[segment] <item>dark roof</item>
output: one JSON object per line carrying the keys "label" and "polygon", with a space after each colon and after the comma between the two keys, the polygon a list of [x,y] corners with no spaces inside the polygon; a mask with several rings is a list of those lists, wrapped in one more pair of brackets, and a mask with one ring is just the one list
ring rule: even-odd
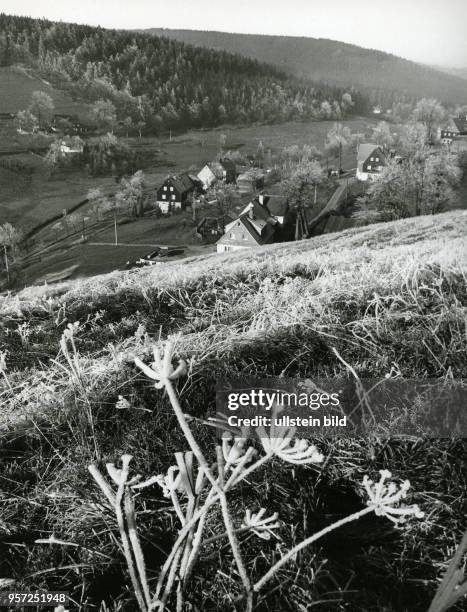
{"label": "dark roof", "polygon": [[191,174],[188,174],[189,179],[191,180],[194,185],[201,185],[202,183],[200,179],[196,175],[189,173]]}
{"label": "dark roof", "polygon": [[192,179],[186,174],[182,174],[173,177],[169,177],[173,185],[179,192],[184,193],[193,189],[194,183]]}
{"label": "dark roof", "polygon": [[249,203],[249,210],[245,210],[243,214],[247,214],[250,218],[264,221],[268,221],[270,219],[271,215],[270,211],[256,199]]}
{"label": "dark roof", "polygon": [[[274,232],[274,228],[269,224],[262,236],[257,232],[250,221],[247,213],[246,213],[242,215],[237,219],[239,220],[258,245],[267,244],[273,236]],[[239,244],[244,244],[239,241],[234,241],[228,240],[232,243],[239,242]],[[221,239],[225,237],[225,234]]]}
{"label": "dark roof", "polygon": [[375,149],[380,149],[382,156],[384,154],[380,146],[376,144],[368,143],[358,145],[357,160],[359,162],[363,162],[373,153]]}
{"label": "dark roof", "polygon": [[234,161],[226,159],[227,160],[221,160],[220,163],[225,170],[228,171],[235,171],[236,169],[236,165]]}
{"label": "dark roof", "polygon": [[461,134],[463,134],[467,133],[467,122],[465,119],[461,118],[454,118],[453,120],[457,128]]}
{"label": "dark roof", "polygon": [[279,185],[274,185],[269,188],[265,188],[262,193],[264,200],[264,204],[267,208],[272,216],[284,216],[287,212],[289,207],[287,198],[283,191]]}

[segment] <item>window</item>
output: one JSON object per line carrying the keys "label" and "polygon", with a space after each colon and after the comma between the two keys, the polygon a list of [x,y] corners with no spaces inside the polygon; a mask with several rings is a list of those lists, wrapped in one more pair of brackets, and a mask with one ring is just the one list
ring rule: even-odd
{"label": "window", "polygon": [[166,194],[162,194],[162,199],[165,200],[166,198]]}
{"label": "window", "polygon": [[173,186],[170,186],[170,190],[172,193],[174,189]]}
{"label": "window", "polygon": [[377,162],[379,162],[379,157],[376,157],[375,160]]}
{"label": "window", "polygon": [[164,191],[167,191],[167,186],[164,186],[163,190],[164,188]]}
{"label": "window", "polygon": [[235,239],[235,235],[232,231],[229,236],[230,239]]}
{"label": "window", "polygon": [[174,200],[176,200],[176,195],[174,194],[175,195],[171,195],[171,199]]}
{"label": "window", "polygon": [[374,157],[371,157],[370,160],[372,163],[374,161]]}
{"label": "window", "polygon": [[381,172],[383,168],[380,164],[377,168],[377,170]]}
{"label": "window", "polygon": [[369,164],[367,167],[367,170],[371,170],[372,168],[371,164],[370,166]]}
{"label": "window", "polygon": [[247,240],[247,236],[243,233],[242,234],[242,240]]}

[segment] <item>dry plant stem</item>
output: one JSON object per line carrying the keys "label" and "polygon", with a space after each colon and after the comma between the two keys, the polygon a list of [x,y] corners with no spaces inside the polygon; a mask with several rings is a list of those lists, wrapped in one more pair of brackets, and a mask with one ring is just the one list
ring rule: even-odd
{"label": "dry plant stem", "polygon": [[362,510],[346,517],[332,524],[299,543],[285,554],[280,560],[271,567],[268,571],[253,587],[254,591],[257,592],[271,579],[278,570],[294,557],[297,553],[322,537],[346,524],[359,519],[365,515],[374,511],[373,507],[367,507]]}
{"label": "dry plant stem", "polygon": [[[185,541],[184,551],[180,567],[180,582],[184,581],[188,561],[191,555],[194,531],[194,525],[190,530]],[[190,499],[188,503],[186,515],[186,521],[190,520],[193,516],[194,512],[196,508],[194,499]]]}
{"label": "dry plant stem", "polygon": [[205,472],[206,476],[209,480],[211,484],[218,494],[222,495],[223,493],[211,471],[211,470],[203,454],[201,449],[195,439],[187,422],[184,414],[182,410],[172,384],[168,378],[164,378],[164,382],[165,388],[168,394],[170,401],[178,420],[180,426],[186,439],[198,462]]}
{"label": "dry plant stem", "polygon": [[269,454],[266,454],[259,459],[253,464],[248,468],[243,471],[240,475],[238,479],[236,478],[241,469],[236,468],[232,473],[229,478],[225,486],[225,491],[228,491],[233,486],[244,480],[253,472],[273,457]]}
{"label": "dry plant stem", "polygon": [[157,598],[160,592],[164,580],[167,573],[170,569],[177,553],[180,547],[183,543],[190,530],[201,517],[206,514],[207,510],[213,505],[219,501],[219,497],[217,495],[213,496],[213,490],[211,490],[204,504],[194,515],[191,520],[184,525],[180,531],[171,551],[164,564],[160,574],[156,588],[155,598]]}
{"label": "dry plant stem", "polygon": [[463,557],[467,552],[467,531],[466,531],[454,555],[449,564],[444,577],[429,608],[428,612],[445,612],[460,599],[467,594],[467,579],[463,581],[464,576],[464,572],[461,567]]}
{"label": "dry plant stem", "polygon": [[158,602],[155,602],[156,605],[159,604],[159,610],[162,612],[164,609],[168,598],[172,590],[173,584],[175,580],[177,570],[182,552],[183,552],[181,548],[178,548],[172,562],[163,595]]}
{"label": "dry plant stem", "polygon": [[88,469],[91,474],[96,482],[99,486],[106,497],[110,503],[113,508],[116,504],[116,499],[115,495],[95,465],[90,465]]}
{"label": "dry plant stem", "polygon": [[[232,551],[247,597],[247,611],[252,610],[253,604],[253,590],[241,556],[239,544],[231,518],[226,497],[225,494],[220,497],[220,503],[226,530]],[[219,477],[219,483],[222,490],[224,486],[224,457],[221,447],[216,447]]]}
{"label": "dry plant stem", "polygon": [[[89,471],[115,511],[116,516],[125,558],[135,594],[139,607],[143,612],[147,612],[150,608],[150,597],[143,556],[136,530],[135,518],[133,504],[131,497],[129,493],[125,496],[125,511],[127,527],[125,525],[125,518],[122,508],[122,504],[125,491],[125,485],[128,477],[129,469],[129,465],[124,462],[121,473],[121,477],[116,496],[95,465],[89,466]],[[134,557],[139,575],[139,580],[136,573],[133,557]],[[141,587],[141,585],[144,591],[144,596]]]}
{"label": "dry plant stem", "polygon": [[124,496],[125,512],[129,537],[133,550],[134,559],[135,559],[144,596],[146,603],[146,609],[150,606],[151,598],[147,578],[144,557],[139,538],[137,533],[135,512],[133,500],[130,492],[126,491]]}
{"label": "dry plant stem", "polygon": [[229,540],[237,567],[248,598],[248,610],[252,609],[252,594],[251,585],[239,551],[238,544],[230,518],[226,496],[223,487],[223,456],[221,450],[222,466],[218,464],[219,474],[219,484],[214,477],[204,456],[193,435],[182,410],[170,380],[167,378],[163,381],[171,403],[185,437],[199,464],[204,470],[214,489],[218,493],[224,520],[226,530],[229,535]]}
{"label": "dry plant stem", "polygon": [[198,527],[193,540],[193,545],[190,557],[188,560],[185,574],[184,579],[184,583],[187,584],[196,561],[198,556],[198,552],[201,545],[201,540],[204,529],[206,518],[207,513],[204,513],[199,520]]}
{"label": "dry plant stem", "polygon": [[[184,523],[173,546],[171,551],[165,562],[158,579],[155,598],[157,598],[159,594],[166,575],[170,568],[178,549],[183,543],[191,528],[200,520],[204,524],[207,512],[211,507],[219,501],[219,497],[212,488],[203,505],[199,508],[188,522]],[[265,455],[243,472],[237,480],[235,480],[236,469],[232,472],[225,486],[225,491],[229,490],[243,480],[259,467],[268,461],[272,457],[269,455]],[[197,549],[198,545],[194,546],[194,551],[192,551],[192,557],[189,562],[189,566],[187,570],[188,576],[191,572],[196,558],[193,557],[193,553]],[[228,537],[226,531],[221,537]],[[199,535],[201,538],[202,529]]]}
{"label": "dry plant stem", "polygon": [[14,393],[13,389],[6,373],[7,372],[2,372],[4,378],[6,382],[6,384],[11,393]]}
{"label": "dry plant stem", "polygon": [[115,511],[122,542],[123,548],[133,587],[140,609],[144,612],[146,612],[148,608],[145,601],[138,578],[136,574],[128,536],[125,527],[125,521],[122,509],[122,501],[124,493],[125,484],[128,477],[128,465],[124,464],[122,469],[121,478],[116,497]]}

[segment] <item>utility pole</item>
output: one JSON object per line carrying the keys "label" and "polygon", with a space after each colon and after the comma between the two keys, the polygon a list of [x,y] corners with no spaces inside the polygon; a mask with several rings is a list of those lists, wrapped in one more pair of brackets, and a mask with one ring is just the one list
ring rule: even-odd
{"label": "utility pole", "polygon": [[5,264],[5,268],[6,268],[8,284],[10,283],[9,263],[8,260],[7,247],[5,243],[4,248]]}
{"label": "utility pole", "polygon": [[116,208],[114,208],[114,228],[115,242],[115,246],[119,245],[118,244],[118,236],[117,225],[117,221]]}

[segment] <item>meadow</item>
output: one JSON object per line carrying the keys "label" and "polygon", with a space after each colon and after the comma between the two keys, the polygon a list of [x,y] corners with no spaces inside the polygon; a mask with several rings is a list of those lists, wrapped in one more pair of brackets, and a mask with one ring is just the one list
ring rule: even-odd
{"label": "meadow", "polygon": [[[148,156],[157,155],[159,159],[155,167],[144,169],[148,184],[155,187],[169,174],[174,174],[191,169],[200,169],[206,162],[211,161],[219,154],[220,145],[219,138],[224,133],[227,137],[226,147],[248,153],[255,153],[261,140],[266,149],[271,148],[272,152],[278,152],[281,148],[294,144],[313,144],[322,150],[327,132],[333,124],[332,122],[312,122],[310,123],[288,123],[277,125],[263,125],[235,128],[226,126],[218,129],[192,131],[169,139],[165,136],[161,138],[125,139],[131,147],[145,152]],[[100,187],[107,191],[111,191],[116,187],[113,177],[94,178],[89,176],[82,170],[57,172],[51,177],[40,167],[36,167],[34,172],[29,178],[0,169],[1,219],[19,225],[27,232],[36,225],[84,199],[88,190],[93,187]],[[354,131],[368,131],[375,122],[370,119],[354,119],[344,122]],[[350,168],[355,166],[354,154],[350,151],[344,161],[344,167]],[[37,166],[37,161],[29,157],[30,162]],[[13,138],[13,134],[9,134],[8,139]]]}
{"label": "meadow", "polygon": [[87,105],[81,102],[73,100],[68,94],[57,89],[45,79],[41,78],[34,72],[26,67],[13,65],[14,66],[0,67],[0,108],[2,113],[10,113],[14,114],[21,110],[26,109],[29,105],[31,100],[31,96],[34,91],[40,90],[51,96],[54,102],[56,112],[60,114],[66,114],[82,116],[87,113]]}
{"label": "meadow", "polygon": [[[216,435],[204,420],[214,413],[214,389],[217,378],[245,375],[256,377],[387,377],[458,379],[466,377],[467,251],[465,245],[466,211],[451,212],[358,228],[301,241],[220,256],[206,255],[147,269],[27,289],[14,296],[0,296],[0,344],[5,352],[0,385],[1,459],[0,576],[14,581],[15,588],[68,590],[76,610],[129,611],[137,607],[112,506],[87,469],[90,463],[103,472],[105,464],[120,465],[121,455],[132,454],[132,471],[145,479],[165,472],[186,443],[168,396],[135,365],[135,356],[148,364],[154,345],[172,338],[174,358],[186,360],[187,374],[172,383],[199,446],[211,462]],[[410,480],[409,504],[417,503],[424,515],[397,527],[384,516],[369,514],[304,549],[280,568],[258,595],[255,610],[318,610],[322,612],[426,612],[454,547],[464,531],[467,452],[465,439],[384,438],[373,436],[364,439],[318,438],[313,440],[324,460],[308,465],[293,465],[273,458],[227,495],[248,576],[255,582],[292,547],[311,534],[365,507],[362,476],[378,477],[378,470],[389,469],[395,482]],[[204,525],[205,540],[186,589],[187,608],[193,610],[245,610],[241,581],[223,533],[221,512],[214,507]],[[150,590],[155,592],[160,570],[180,531],[177,515],[160,486],[154,483],[134,493],[135,517]],[[263,508],[278,521],[270,539],[244,533],[241,526],[245,511]],[[169,592],[168,609],[175,609],[175,599]],[[462,611],[462,601],[452,610]]]}

